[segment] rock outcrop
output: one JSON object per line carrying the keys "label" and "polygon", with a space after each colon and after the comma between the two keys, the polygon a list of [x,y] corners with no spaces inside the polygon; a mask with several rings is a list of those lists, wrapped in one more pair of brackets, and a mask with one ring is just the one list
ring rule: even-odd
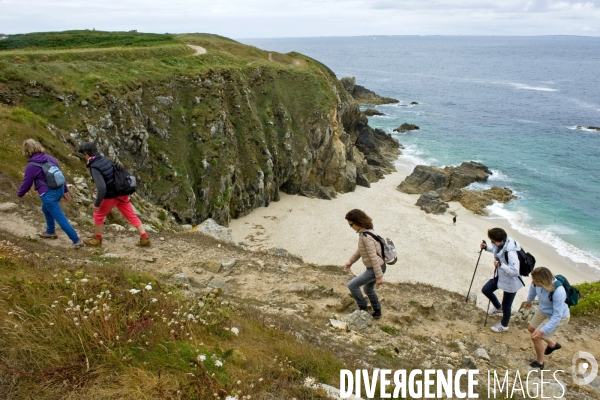
{"label": "rock outcrop", "polygon": [[381,116],[385,115],[385,114],[377,110],[372,108],[369,108],[362,112],[367,116]]}
{"label": "rock outcrop", "polygon": [[[371,128],[357,101],[349,94],[331,71],[321,64],[308,59],[303,70],[267,65],[241,69],[236,66],[219,65],[196,72],[163,71],[159,76],[149,76],[135,85],[99,84],[92,91],[78,87],[76,78],[68,93],[59,85],[32,84],[26,67],[17,81],[0,73],[0,103],[33,110],[54,123],[48,132],[73,149],[82,141],[94,141],[102,153],[122,164],[138,178],[137,197],[164,209],[166,219],[174,218],[180,224],[197,224],[211,217],[221,225],[279,199],[280,192],[329,199],[340,193],[353,191],[357,185],[367,186],[394,170],[393,162],[400,153],[400,144],[388,134]],[[37,107],[43,101],[47,108]]]}
{"label": "rock outcrop", "polygon": [[402,133],[413,130],[418,130],[420,129],[417,125],[406,123],[404,123],[392,131],[394,131],[400,133]]}
{"label": "rock outcrop", "polygon": [[491,172],[485,165],[471,161],[469,162],[463,162],[459,167],[449,167],[441,168],[433,166],[418,165],[408,177],[399,185],[397,189],[404,193],[413,194],[420,194],[439,189],[444,189],[463,188],[474,182],[486,181]]}
{"label": "rock outcrop", "polygon": [[416,204],[418,206],[427,213],[440,214],[444,214],[448,208],[450,206],[442,200],[437,192],[433,191],[429,191],[421,195]]}
{"label": "rock outcrop", "polygon": [[487,215],[489,214],[485,207],[492,205],[494,201],[505,203],[517,197],[512,194],[512,191],[508,188],[502,188],[494,186],[492,188],[482,191],[462,190],[462,195],[459,202],[467,209],[479,215]]}
{"label": "rock outcrop", "polygon": [[355,77],[346,77],[339,80],[348,93],[357,101],[362,104],[374,104],[372,105],[389,104],[397,103],[400,102],[396,99],[381,96],[362,86],[356,85],[356,81]]}

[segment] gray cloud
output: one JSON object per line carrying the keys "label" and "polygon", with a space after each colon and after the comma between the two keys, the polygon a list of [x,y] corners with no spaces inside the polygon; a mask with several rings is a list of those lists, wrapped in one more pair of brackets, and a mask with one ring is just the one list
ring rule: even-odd
{"label": "gray cloud", "polygon": [[533,0],[331,0],[214,0],[108,0],[99,1],[77,0],[0,0],[0,32],[13,33],[39,31],[94,28],[104,30],[136,30],[150,32],[210,32],[236,38],[301,36],[402,35],[406,34],[477,35],[533,35],[566,34],[600,36],[600,0],[581,1]]}

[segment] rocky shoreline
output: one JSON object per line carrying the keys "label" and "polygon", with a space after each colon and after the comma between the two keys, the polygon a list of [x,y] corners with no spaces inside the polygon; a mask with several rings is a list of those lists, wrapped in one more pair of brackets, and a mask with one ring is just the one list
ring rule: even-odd
{"label": "rocky shoreline", "polygon": [[401,192],[409,194],[422,194],[416,204],[427,213],[444,214],[449,206],[447,202],[459,202],[467,209],[478,215],[488,215],[486,208],[495,201],[504,203],[516,198],[508,188],[493,187],[482,191],[466,190],[464,188],[475,182],[486,182],[491,173],[488,167],[480,163],[471,161],[463,163],[457,167],[449,167],[441,168],[434,166],[417,165],[413,171],[397,188]]}

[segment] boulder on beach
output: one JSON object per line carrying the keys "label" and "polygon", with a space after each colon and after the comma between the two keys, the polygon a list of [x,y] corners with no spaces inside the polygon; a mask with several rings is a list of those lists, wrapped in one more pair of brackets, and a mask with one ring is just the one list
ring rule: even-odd
{"label": "boulder on beach", "polygon": [[440,214],[444,214],[450,205],[441,200],[437,192],[433,191],[429,191],[421,195],[415,204],[427,213]]}
{"label": "boulder on beach", "polygon": [[420,129],[417,125],[406,123],[404,123],[392,131],[394,131],[400,133],[402,133],[413,130],[418,130]]}
{"label": "boulder on beach", "polygon": [[413,171],[397,188],[399,191],[410,194],[420,194],[444,188],[457,189],[463,188],[474,182],[487,180],[491,172],[485,165],[471,161],[469,162],[463,162],[459,167],[449,167],[441,168],[434,166],[417,165]]}
{"label": "boulder on beach", "polygon": [[496,201],[501,203],[505,203],[516,198],[509,188],[502,188],[494,186],[494,187],[483,191],[463,190],[460,202],[462,206],[476,214],[485,216],[489,214],[485,207],[492,205]]}
{"label": "boulder on beach", "polygon": [[600,127],[592,126],[588,126],[587,129],[593,130],[600,131]]}

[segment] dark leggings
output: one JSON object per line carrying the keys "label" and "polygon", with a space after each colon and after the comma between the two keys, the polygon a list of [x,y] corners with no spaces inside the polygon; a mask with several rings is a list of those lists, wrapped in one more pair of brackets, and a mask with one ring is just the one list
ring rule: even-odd
{"label": "dark leggings", "polygon": [[498,288],[497,283],[497,279],[491,279],[482,287],[482,292],[491,302],[495,308],[499,309],[501,308],[503,312],[503,316],[501,322],[504,327],[508,327],[509,321],[510,321],[512,304],[516,296],[516,291],[515,293],[511,293],[504,291],[502,301],[501,305],[498,299],[494,293]]}

